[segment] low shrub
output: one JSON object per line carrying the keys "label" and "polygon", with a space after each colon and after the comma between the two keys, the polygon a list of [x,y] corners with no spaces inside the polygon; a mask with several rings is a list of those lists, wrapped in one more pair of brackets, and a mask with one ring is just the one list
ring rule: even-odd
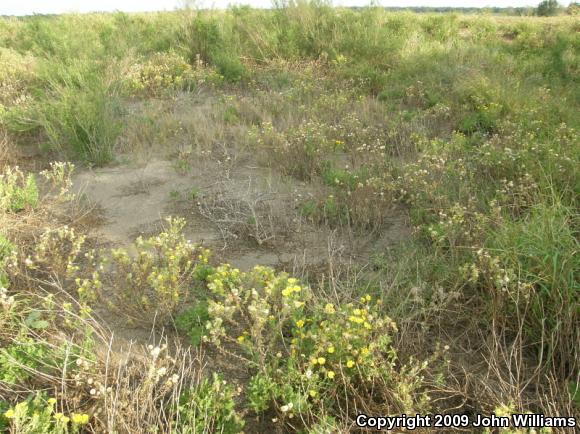
{"label": "low shrub", "polygon": [[226,81],[234,83],[240,81],[247,74],[244,66],[238,57],[230,53],[224,52],[218,52],[212,56],[212,62],[219,73],[223,76]]}
{"label": "low shrub", "polygon": [[66,415],[60,412],[55,412],[55,405],[57,400],[53,398],[46,399],[42,394],[36,394],[34,397],[19,403],[5,411],[4,416],[9,422],[9,427],[15,432],[22,434],[33,434],[37,433],[56,434],[75,434],[80,432],[82,428],[89,422],[89,416],[86,414],[73,413]]}
{"label": "low shrub", "polygon": [[[145,321],[155,321],[164,324],[177,313],[178,309],[191,298],[198,273],[202,273],[208,261],[208,251],[186,240],[181,232],[186,222],[182,219],[171,219],[167,220],[167,229],[156,236],[146,239],[138,238],[131,250],[136,254],[129,253],[129,249],[114,249],[109,252],[91,253],[90,257],[94,271],[92,276],[77,280],[78,289],[82,296],[91,300],[99,299],[113,310],[128,315],[130,321],[140,322]],[[107,273],[100,273],[101,267],[106,268]],[[143,316],[144,312],[151,314]]]}
{"label": "low shrub", "polygon": [[234,434],[241,433],[245,423],[235,409],[234,394],[234,388],[226,383],[219,374],[214,373],[211,379],[205,379],[190,389],[182,392],[179,399],[178,416],[174,432],[181,434],[213,433]]}
{"label": "low shrub", "polygon": [[171,51],[170,52],[158,53],[141,62],[135,63],[131,66],[125,79],[125,84],[129,92],[139,94],[146,96],[160,96],[172,91],[182,89],[187,89],[194,85],[194,73],[191,65],[175,52]]}
{"label": "low shrub", "polygon": [[25,174],[16,167],[15,168],[7,167],[0,175],[0,212],[18,212],[28,208],[32,209],[37,205],[39,197],[38,189],[35,178],[33,174]]}
{"label": "low shrub", "polygon": [[356,411],[403,413],[426,411],[429,407],[429,397],[425,390],[424,372],[430,361],[401,363],[391,340],[397,329],[396,324],[388,317],[381,313],[380,304],[367,295],[356,301],[338,304],[326,303],[316,298],[310,289],[284,273],[277,274],[271,269],[258,266],[246,273],[223,264],[207,277],[207,286],[210,293],[208,312],[210,317],[205,338],[223,352],[244,362],[254,373],[249,385],[247,394],[249,407],[259,414],[273,407],[284,422],[288,422],[295,416],[307,426],[321,421],[328,415],[353,417]]}

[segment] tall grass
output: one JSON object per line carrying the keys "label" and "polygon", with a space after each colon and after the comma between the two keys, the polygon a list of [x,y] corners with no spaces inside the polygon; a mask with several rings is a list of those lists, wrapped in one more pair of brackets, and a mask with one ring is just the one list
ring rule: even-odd
{"label": "tall grass", "polygon": [[109,162],[113,157],[113,151],[116,140],[121,131],[121,109],[118,91],[115,83],[108,82],[104,72],[92,66],[81,63],[74,63],[70,65],[50,65],[42,74],[45,79],[44,95],[37,105],[33,123],[44,131],[52,148],[62,151],[70,148],[76,157],[97,164]]}
{"label": "tall grass", "polygon": [[538,349],[547,364],[556,366],[563,377],[568,376],[578,368],[580,336],[578,325],[580,321],[578,306],[580,302],[580,285],[578,281],[578,272],[580,265],[578,235],[578,217],[572,208],[563,205],[558,198],[551,198],[552,203],[541,203],[533,207],[523,220],[505,224],[492,237],[492,245],[506,266],[513,269],[518,280],[528,284],[527,289],[509,294],[505,314],[507,318],[514,316],[524,318],[525,330],[531,341],[539,344]]}

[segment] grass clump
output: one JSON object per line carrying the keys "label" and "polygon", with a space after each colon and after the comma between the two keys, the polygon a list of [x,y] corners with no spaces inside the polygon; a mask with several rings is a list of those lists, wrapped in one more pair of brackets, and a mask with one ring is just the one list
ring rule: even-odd
{"label": "grass clump", "polygon": [[533,207],[525,219],[516,223],[509,223],[499,229],[492,239],[490,247],[506,272],[499,290],[506,303],[503,314],[506,318],[526,311],[524,329],[532,342],[537,342],[548,364],[554,363],[564,374],[574,364],[578,357],[575,348],[570,348],[568,343],[578,341],[578,320],[579,288],[575,273],[580,265],[578,258],[578,238],[574,231],[574,215],[570,208],[557,202],[551,206],[539,205]]}
{"label": "grass clump", "polygon": [[31,125],[41,128],[47,138],[51,148],[61,151],[70,149],[77,158],[81,158],[95,164],[102,164],[111,161],[116,140],[121,131],[120,114],[121,114],[117,89],[112,83],[108,83],[97,71],[83,71],[80,66],[77,71],[63,71],[60,76],[51,71],[45,72],[49,76],[44,98],[36,105],[35,117]]}

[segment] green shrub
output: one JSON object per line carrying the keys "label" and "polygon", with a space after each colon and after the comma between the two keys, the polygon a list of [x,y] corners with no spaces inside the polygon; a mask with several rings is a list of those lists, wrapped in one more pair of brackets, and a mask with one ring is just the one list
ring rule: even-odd
{"label": "green shrub", "polygon": [[181,434],[213,433],[234,434],[242,432],[244,422],[235,410],[234,393],[233,387],[227,384],[218,374],[214,373],[212,379],[204,379],[201,383],[189,390],[183,392],[180,396],[178,410],[179,417],[174,428],[176,433]]}
{"label": "green shrub", "polygon": [[223,76],[226,81],[234,83],[240,81],[245,76],[246,72],[244,66],[240,60],[236,55],[226,52],[218,52],[212,56],[212,62],[215,66],[220,74]]}
{"label": "green shrub", "polygon": [[4,172],[0,174],[0,212],[18,212],[28,208],[34,208],[38,203],[39,197],[38,190],[35,178],[33,174],[26,175],[17,168],[13,168],[7,167]]}
{"label": "green shrub", "polygon": [[536,14],[539,16],[552,16],[557,15],[562,8],[559,4],[557,0],[544,0],[539,3],[536,10]]}
{"label": "green shrub", "polygon": [[4,412],[4,417],[8,420],[10,428],[15,432],[19,434],[37,434],[41,433],[52,434],[77,434],[88,422],[90,417],[86,414],[73,413],[68,415],[55,411],[56,399],[52,398],[46,399],[43,394],[38,393],[33,397],[19,403]]}
{"label": "green shrub", "polygon": [[429,363],[411,360],[406,364],[401,363],[392,344],[392,336],[397,330],[394,322],[380,311],[380,303],[376,303],[367,295],[354,302],[334,305],[315,298],[310,289],[284,273],[276,274],[273,270],[258,266],[245,274],[224,264],[207,277],[208,287],[211,294],[206,339],[222,351],[230,354],[232,345],[238,346],[238,359],[245,360],[248,368],[255,372],[250,382],[248,396],[250,407],[260,413],[273,406],[283,419],[297,415],[308,426],[328,414],[339,415],[340,411],[353,396],[363,396],[369,406],[380,405],[394,413],[427,410],[429,397],[424,393],[421,373]]}
{"label": "green shrub", "polygon": [[223,36],[218,24],[217,20],[205,17],[201,14],[197,14],[195,18],[185,25],[179,36],[179,41],[181,42],[182,48],[187,54],[192,65],[196,63],[198,59],[204,62],[208,63],[212,61],[215,54],[224,48]]}

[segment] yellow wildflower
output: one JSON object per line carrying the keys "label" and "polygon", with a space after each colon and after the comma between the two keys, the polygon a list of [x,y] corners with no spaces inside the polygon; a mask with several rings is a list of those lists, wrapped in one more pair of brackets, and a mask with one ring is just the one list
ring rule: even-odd
{"label": "yellow wildflower", "polygon": [[360,317],[356,316],[350,316],[349,319],[351,322],[360,324],[364,322],[364,319]]}
{"label": "yellow wildflower", "polygon": [[244,342],[245,338],[245,336],[241,335],[237,338],[238,343],[240,343]]}
{"label": "yellow wildflower", "polygon": [[62,421],[66,416],[62,413],[55,413],[53,416],[54,419],[58,421]]}
{"label": "yellow wildflower", "polygon": [[327,372],[327,376],[329,379],[333,379],[335,376],[335,375],[334,371],[329,371]]}
{"label": "yellow wildflower", "polygon": [[317,364],[324,365],[326,361],[327,360],[323,357],[318,357],[317,362],[319,363]]}
{"label": "yellow wildflower", "polygon": [[348,360],[346,364],[347,367],[350,368],[354,367],[355,363],[353,360]]}
{"label": "yellow wildflower", "polygon": [[325,313],[330,314],[331,314],[335,313],[335,309],[333,304],[331,303],[327,303],[324,309]]}
{"label": "yellow wildflower", "polygon": [[48,404],[53,405],[58,401],[54,398],[50,398],[47,400]]}
{"label": "yellow wildflower", "polygon": [[310,390],[309,393],[310,396],[314,398],[315,396],[316,398],[317,392],[314,390]]}
{"label": "yellow wildflower", "polygon": [[327,351],[329,354],[333,354],[335,351],[335,350],[334,346],[330,346],[327,350]]}
{"label": "yellow wildflower", "polygon": [[79,414],[73,413],[72,416],[72,420],[73,424],[80,425],[84,425],[88,423],[89,419],[89,418],[88,414]]}
{"label": "yellow wildflower", "polygon": [[303,327],[305,323],[304,320],[300,319],[301,320],[296,321],[296,325],[298,328],[302,328]]}
{"label": "yellow wildflower", "polygon": [[15,413],[13,409],[9,409],[4,413],[4,417],[8,419],[12,419],[14,417]]}

